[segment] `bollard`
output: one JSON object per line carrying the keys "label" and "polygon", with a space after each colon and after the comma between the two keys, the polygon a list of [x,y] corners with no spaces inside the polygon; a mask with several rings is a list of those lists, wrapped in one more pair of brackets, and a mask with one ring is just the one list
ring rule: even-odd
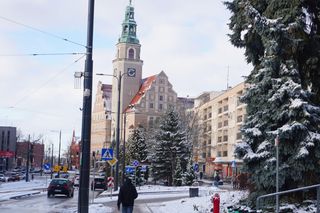
{"label": "bollard", "polygon": [[212,200],[213,204],[213,213],[219,213],[220,211],[220,197],[218,193],[216,193],[213,198]]}

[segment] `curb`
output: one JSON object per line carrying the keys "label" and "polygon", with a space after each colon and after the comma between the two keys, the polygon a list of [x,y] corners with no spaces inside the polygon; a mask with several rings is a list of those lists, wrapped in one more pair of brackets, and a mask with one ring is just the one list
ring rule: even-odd
{"label": "curb", "polygon": [[33,195],[39,194],[42,192],[38,191],[40,192],[35,192],[31,193],[23,194],[10,197],[9,199],[18,199],[23,197],[27,197]]}

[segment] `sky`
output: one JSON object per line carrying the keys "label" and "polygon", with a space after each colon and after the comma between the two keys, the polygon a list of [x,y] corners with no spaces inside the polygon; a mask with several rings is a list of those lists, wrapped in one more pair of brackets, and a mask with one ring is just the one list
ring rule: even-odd
{"label": "sky", "polygon": [[[41,135],[46,145],[54,144],[58,148],[59,132],[62,131],[62,150],[66,149],[71,140],[73,129],[77,136],[81,137],[82,97],[82,89],[74,89],[74,73],[84,70],[86,37],[87,33],[87,0],[31,0],[27,1],[15,0],[0,1],[0,98],[0,125],[17,127],[26,138],[30,133],[32,139]],[[163,70],[168,76],[169,80],[180,97],[196,97],[205,91],[218,91],[226,89],[227,85],[234,86],[243,81],[243,76],[247,76],[251,70],[251,66],[246,63],[243,50],[232,46],[227,35],[229,32],[228,25],[230,14],[220,0],[164,0],[160,1],[140,0],[133,0],[137,25],[137,36],[141,44],[141,58],[144,62],[143,69],[143,77],[158,74]],[[129,0],[95,0],[94,36],[93,45],[93,73],[112,74],[112,61],[115,57],[116,50],[115,46],[121,33],[121,24],[124,19],[125,8],[129,4]],[[93,75],[93,104],[98,81],[111,84],[111,77]],[[48,54],[51,53],[78,53],[74,55],[58,55],[33,56],[29,54]]]}

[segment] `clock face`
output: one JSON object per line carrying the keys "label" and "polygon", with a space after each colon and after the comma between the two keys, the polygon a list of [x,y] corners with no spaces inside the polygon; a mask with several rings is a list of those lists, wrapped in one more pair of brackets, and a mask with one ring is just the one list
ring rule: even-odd
{"label": "clock face", "polygon": [[128,68],[127,75],[130,77],[135,77],[136,73],[136,72],[135,68]]}

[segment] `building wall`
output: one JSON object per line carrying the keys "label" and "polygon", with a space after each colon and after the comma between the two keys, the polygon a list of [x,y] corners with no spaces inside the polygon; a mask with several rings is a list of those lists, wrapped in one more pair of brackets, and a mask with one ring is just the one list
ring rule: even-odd
{"label": "building wall", "polygon": [[[204,103],[199,104],[195,110],[199,113],[200,117],[199,123],[202,127],[203,134],[200,134],[199,141],[199,148],[193,152],[197,152],[198,160],[199,164],[205,165],[206,169],[205,174],[210,177],[214,175],[214,173],[218,171],[224,177],[232,175],[232,169],[231,167],[232,161],[236,160],[234,154],[235,145],[239,142],[241,142],[242,136],[240,132],[240,128],[244,120],[246,113],[245,105],[240,102],[239,98],[243,93],[245,89],[245,83],[241,83],[225,91],[220,95],[217,93]],[[237,160],[238,164],[242,161]]]}
{"label": "building wall", "polygon": [[92,114],[91,135],[91,152],[95,152],[97,157],[99,157],[101,153],[102,148],[110,147],[111,141],[111,103],[112,85],[103,84],[99,82],[97,87],[97,91],[94,105]]}
{"label": "building wall", "polygon": [[[5,151],[16,152],[16,139],[17,141],[16,132],[16,127],[0,127],[0,151]],[[0,171],[4,170],[8,170],[12,169],[15,165],[14,158],[10,158],[0,157]]]}
{"label": "building wall", "polygon": [[[30,160],[29,162],[30,168],[41,168],[44,158],[44,144],[43,144],[32,142],[31,141],[29,145],[30,155]],[[27,163],[28,147],[28,143],[30,142],[25,141],[26,142],[18,142],[17,145],[16,155],[17,167],[25,167]]]}

